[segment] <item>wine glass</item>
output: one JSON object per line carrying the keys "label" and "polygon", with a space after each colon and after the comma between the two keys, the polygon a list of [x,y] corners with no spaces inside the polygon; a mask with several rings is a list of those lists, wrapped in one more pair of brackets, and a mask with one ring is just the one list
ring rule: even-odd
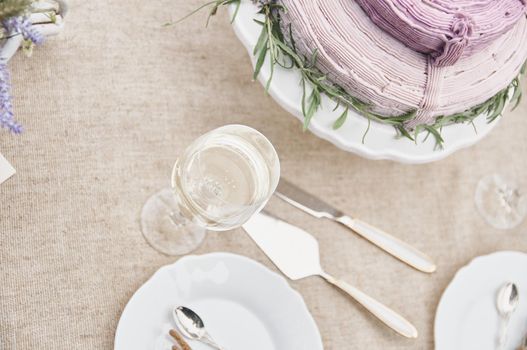
{"label": "wine glass", "polygon": [[149,198],[142,209],[141,218],[142,233],[149,244],[158,251],[168,255],[182,255],[193,251],[204,239],[206,230],[221,231],[229,230],[243,225],[252,215],[263,208],[275,190],[280,176],[280,164],[275,149],[267,138],[255,129],[241,125],[227,125],[211,131],[201,136],[188,146],[175,163],[172,173],[171,188],[164,189]]}
{"label": "wine glass", "polygon": [[478,183],[475,195],[475,201],[477,209],[483,218],[493,227],[499,229],[511,229],[521,224],[527,214],[527,196],[522,191],[516,182],[506,176],[499,174],[491,174],[482,178]]}

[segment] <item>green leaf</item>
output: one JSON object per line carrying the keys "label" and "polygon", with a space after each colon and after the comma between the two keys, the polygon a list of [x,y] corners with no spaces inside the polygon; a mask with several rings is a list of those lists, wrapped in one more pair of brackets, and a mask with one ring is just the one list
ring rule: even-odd
{"label": "green leaf", "polygon": [[470,122],[470,123],[472,126],[474,130],[475,134],[478,134],[478,131],[476,126],[473,121],[472,119]]}
{"label": "green leaf", "polygon": [[267,81],[265,88],[266,93],[268,93],[272,79],[274,75],[274,70],[275,62],[273,58],[271,57],[269,61],[270,61],[270,75],[268,80]]}
{"label": "green leaf", "polygon": [[318,87],[314,86],[310,96],[308,100],[309,102],[309,106],[305,114],[304,123],[304,131],[307,130],[311,120],[320,105],[320,94],[318,90]]}
{"label": "green leaf", "polygon": [[362,137],[362,144],[365,144],[365,139],[370,129],[371,121],[370,117],[369,119],[368,117],[368,123],[367,128]]}
{"label": "green leaf", "polygon": [[313,67],[315,66],[318,58],[318,49],[315,49],[312,54],[310,62],[310,66]]}
{"label": "green leaf", "polygon": [[255,55],[263,48],[267,45],[268,38],[267,31],[263,29],[262,29],[256,44],[253,51],[253,55]]}
{"label": "green leaf", "polygon": [[276,43],[279,48],[286,54],[290,56],[294,61],[299,63],[301,62],[301,58],[290,48],[285,44],[280,41],[277,41]]}
{"label": "green leaf", "polygon": [[336,121],[334,122],[333,127],[334,130],[338,129],[343,125],[347,118],[349,108],[346,108],[344,111]]}
{"label": "green leaf", "polygon": [[417,114],[417,110],[411,110],[411,111],[405,114],[398,116],[392,119],[396,119],[399,121],[406,121],[414,119]]}
{"label": "green leaf", "polygon": [[414,130],[414,136],[413,138],[415,143],[417,144],[418,138],[418,136],[421,131],[423,127],[422,125],[417,125]]}
{"label": "green leaf", "polygon": [[440,147],[442,147],[442,145],[444,142],[444,141],[441,135],[438,130],[437,130],[432,126],[428,125],[424,125],[424,128],[434,136],[436,140],[436,145]]}
{"label": "green leaf", "polygon": [[253,76],[253,79],[256,80],[260,72],[266,57],[267,51],[267,46],[264,46],[260,51],[258,58],[256,62],[255,68]]}
{"label": "green leaf", "polygon": [[517,108],[521,101],[522,97],[522,91],[518,81],[518,79],[516,79],[514,84],[514,92],[512,97],[511,98],[511,103],[515,103],[514,104],[511,110],[515,110]]}
{"label": "green leaf", "polygon": [[302,97],[301,101],[302,113],[305,119],[306,115],[306,111],[305,107],[306,99],[306,86],[305,79],[303,78],[301,79],[302,89]]}
{"label": "green leaf", "polygon": [[489,122],[493,122],[496,118],[500,116],[504,108],[507,97],[507,94],[503,95],[503,93],[498,99],[497,103],[493,104],[489,108],[490,115],[486,118]]}
{"label": "green leaf", "polygon": [[395,126],[394,126],[399,133],[403,136],[411,140],[412,141],[414,141],[414,139],[410,134],[406,128],[402,125],[397,125]]}
{"label": "green leaf", "polygon": [[241,0],[237,0],[232,3],[236,3],[236,7],[232,17],[231,19],[231,23],[235,23],[234,22],[238,14],[241,4]]}

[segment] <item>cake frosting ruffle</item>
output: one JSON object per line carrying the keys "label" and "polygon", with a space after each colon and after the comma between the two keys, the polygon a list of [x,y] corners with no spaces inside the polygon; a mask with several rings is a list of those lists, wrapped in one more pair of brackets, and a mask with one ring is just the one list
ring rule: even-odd
{"label": "cake frosting ruffle", "polygon": [[511,29],[525,13],[525,0],[368,0],[356,0],[376,25],[403,43],[416,51],[433,56],[435,65],[452,65],[461,57],[470,55],[488,45]]}
{"label": "cake frosting ruffle", "polygon": [[415,119],[406,125],[411,128],[420,124],[432,124],[437,117],[459,113],[484,102],[507,87],[517,76],[527,57],[527,19],[525,15],[525,4],[519,0],[479,1],[457,0],[422,0],[278,0],[288,10],[280,12],[280,21],[283,33],[291,33],[297,52],[305,57],[310,57],[317,51],[317,68],[327,75],[329,80],[341,87],[350,95],[369,105],[372,112],[384,116],[398,116],[414,110],[418,111]]}

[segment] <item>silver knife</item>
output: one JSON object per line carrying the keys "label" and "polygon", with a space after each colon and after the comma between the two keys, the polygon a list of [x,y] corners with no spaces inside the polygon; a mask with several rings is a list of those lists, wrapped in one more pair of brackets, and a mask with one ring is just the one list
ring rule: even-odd
{"label": "silver knife", "polygon": [[326,218],[342,224],[385,251],[402,261],[418,270],[428,273],[432,273],[436,270],[436,266],[432,260],[426,255],[415,248],[393,236],[359,219],[348,216],[336,208],[299,188],[282,178],[281,178],[275,193],[278,197],[290,204],[317,218]]}
{"label": "silver knife", "polygon": [[307,232],[270,215],[264,211],[255,215],[242,226],[246,232],[281,271],[292,280],[296,280],[311,276],[319,276],[347,293],[370,312],[388,326],[403,336],[410,338],[416,338],[418,333],[415,327],[402,316],[344,281],[335,278],[325,272],[320,265],[319,249],[317,240]]}

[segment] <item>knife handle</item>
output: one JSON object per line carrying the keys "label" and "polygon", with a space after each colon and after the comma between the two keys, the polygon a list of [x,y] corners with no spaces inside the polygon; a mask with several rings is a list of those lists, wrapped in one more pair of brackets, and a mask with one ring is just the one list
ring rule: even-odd
{"label": "knife handle", "polygon": [[347,293],[371,313],[389,327],[401,335],[410,338],[417,338],[418,334],[417,330],[410,322],[393,310],[344,281],[336,279],[322,271],[321,276],[329,282]]}
{"label": "knife handle", "polygon": [[358,219],[353,219],[348,216],[341,216],[335,220],[349,228],[380,248],[384,250],[400,260],[420,271],[428,273],[432,273],[436,270],[436,266],[429,257],[415,248],[393,236]]}

